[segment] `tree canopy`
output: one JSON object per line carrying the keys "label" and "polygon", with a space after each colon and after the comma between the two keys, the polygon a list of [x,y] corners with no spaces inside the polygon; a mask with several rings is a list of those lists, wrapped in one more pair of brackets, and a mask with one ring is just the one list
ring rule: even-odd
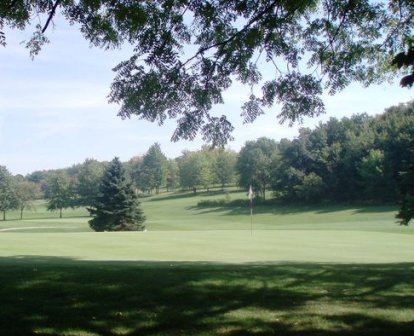
{"label": "tree canopy", "polygon": [[3,214],[3,220],[7,219],[6,218],[6,211],[18,208],[18,202],[13,188],[14,188],[12,176],[11,174],[5,166],[0,166],[0,210]]}
{"label": "tree canopy", "polygon": [[74,186],[67,172],[63,171],[57,171],[50,175],[47,184],[48,190],[47,188],[46,198],[48,199],[47,210],[52,211],[59,210],[59,217],[62,218],[62,210],[74,206],[74,192],[73,188]]}
{"label": "tree canopy", "polygon": [[[178,124],[171,140],[192,139],[198,134],[213,145],[223,145],[230,139],[233,126],[225,115],[217,116],[211,113],[212,106],[223,103],[223,94],[236,80],[251,88],[251,94],[242,107],[241,116],[245,122],[252,122],[268,108],[277,103],[281,105],[279,121],[293,123],[306,116],[315,116],[325,112],[321,96],[324,91],[334,94],[355,81],[367,86],[384,80],[398,69],[408,68],[414,64],[413,34],[414,20],[414,3],[410,0],[260,0],[225,0],[209,1],[187,0],[134,0],[130,1],[94,0],[5,0],[0,3],[0,44],[6,46],[5,28],[26,29],[35,17],[37,24],[32,37],[26,44],[33,56],[39,53],[42,46],[49,41],[48,30],[55,16],[59,15],[79,27],[85,38],[93,45],[105,48],[115,48],[129,42],[134,47],[131,57],[114,68],[116,73],[108,100],[121,105],[119,115],[124,118],[134,116],[162,124],[168,119],[175,119]],[[411,86],[414,81],[414,73],[408,69],[409,74],[401,80],[401,86]]]}
{"label": "tree canopy", "polygon": [[271,168],[272,162],[279,159],[277,155],[278,150],[277,143],[273,140],[266,138],[260,138],[254,141],[250,141],[246,142],[245,146],[240,150],[239,157],[237,164],[237,168],[240,176],[240,185],[247,189],[252,185],[254,190],[258,191],[264,200],[266,193],[266,189],[270,186],[272,169]]}
{"label": "tree canopy", "polygon": [[149,148],[147,152],[144,156],[139,171],[139,184],[144,191],[150,191],[155,190],[158,195],[161,184],[164,185],[167,178],[168,169],[167,165],[168,161],[166,157],[162,152],[159,143],[155,143]]}

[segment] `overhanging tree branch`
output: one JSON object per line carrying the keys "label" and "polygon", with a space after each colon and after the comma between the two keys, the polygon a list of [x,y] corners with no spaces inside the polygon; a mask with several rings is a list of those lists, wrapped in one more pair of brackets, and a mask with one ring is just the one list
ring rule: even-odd
{"label": "overhanging tree branch", "polygon": [[55,4],[53,5],[52,9],[49,14],[48,18],[45,24],[45,25],[42,30],[42,34],[43,32],[44,34],[47,29],[56,12],[57,7],[58,7],[61,2],[61,0],[56,0]]}
{"label": "overhanging tree branch", "polygon": [[260,12],[254,17],[240,30],[225,40],[211,45],[203,48],[200,48],[197,53],[190,58],[181,65],[181,67],[185,67],[187,64],[200,55],[211,49],[218,47],[223,46],[227,44],[243,33],[249,28],[256,22],[266,14],[268,13],[278,4],[279,0],[275,0],[267,7],[262,11]]}

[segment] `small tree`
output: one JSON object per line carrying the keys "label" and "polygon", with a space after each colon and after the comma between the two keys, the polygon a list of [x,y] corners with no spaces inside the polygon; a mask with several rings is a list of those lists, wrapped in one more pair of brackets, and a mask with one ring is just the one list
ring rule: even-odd
{"label": "small tree", "polygon": [[251,185],[253,186],[254,190],[257,190],[262,198],[265,200],[266,190],[271,184],[271,167],[277,157],[278,149],[278,145],[274,140],[263,137],[253,141],[247,141],[244,146],[240,151],[237,163],[237,169],[239,173],[239,182],[240,186],[246,189]]}
{"label": "small tree", "polygon": [[76,193],[76,206],[91,206],[99,190],[99,183],[102,178],[104,169],[104,164],[97,161],[93,159],[86,159],[84,163],[79,168],[78,178],[75,189]]}
{"label": "small tree", "polygon": [[34,205],[33,201],[37,198],[39,198],[41,193],[40,185],[30,181],[25,180],[23,177],[16,177],[15,182],[15,190],[17,205],[20,211],[20,219],[23,219],[23,213],[25,209],[33,209]]}
{"label": "small tree", "polygon": [[206,157],[202,151],[192,152],[185,151],[179,159],[179,167],[180,183],[183,188],[192,188],[195,194],[197,186],[201,186],[207,189],[211,183],[213,178],[211,170],[211,166],[209,161]]}
{"label": "small tree", "polygon": [[401,173],[401,181],[399,185],[402,199],[401,202],[401,206],[398,213],[396,217],[401,225],[408,225],[411,220],[414,216],[414,164],[411,164],[407,169],[407,170]]}
{"label": "small tree", "polygon": [[94,206],[88,209],[93,218],[89,221],[90,227],[94,230],[99,232],[108,231],[141,231],[145,228],[144,224],[145,218],[138,199],[131,182],[127,177],[125,170],[118,158],[114,158],[105,171],[100,186],[100,191],[94,202]]}
{"label": "small tree", "polygon": [[235,152],[228,150],[220,150],[214,164],[214,171],[217,180],[220,184],[223,191],[225,186],[225,185],[234,182],[236,174],[236,169],[237,155]]}
{"label": "small tree", "polygon": [[150,192],[155,189],[157,195],[161,186],[166,184],[166,180],[168,172],[168,162],[166,157],[162,152],[159,144],[156,143],[150,147],[147,152],[144,156],[140,168],[140,173],[139,184],[142,190],[145,190]]}
{"label": "small tree", "polygon": [[74,187],[73,183],[68,175],[65,171],[55,171],[49,178],[47,184],[48,188],[48,192],[47,196],[48,200],[47,210],[52,211],[59,210],[59,218],[62,218],[62,210],[74,206],[74,193],[73,191]]}
{"label": "small tree", "polygon": [[0,166],[0,210],[3,214],[3,221],[7,220],[6,219],[6,211],[12,210],[17,208],[17,204],[16,195],[14,189],[13,181],[12,176],[5,166]]}
{"label": "small tree", "polygon": [[167,174],[166,183],[167,191],[173,190],[178,186],[179,182],[179,168],[176,160],[174,159],[170,159],[167,163]]}

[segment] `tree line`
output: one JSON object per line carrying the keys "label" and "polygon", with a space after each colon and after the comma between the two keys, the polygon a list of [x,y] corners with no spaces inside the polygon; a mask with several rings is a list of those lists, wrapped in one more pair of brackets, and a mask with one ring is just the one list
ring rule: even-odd
{"label": "tree line", "polygon": [[[137,193],[158,193],[162,190],[190,190],[195,193],[200,189],[208,190],[213,187],[224,188],[229,185],[237,185],[247,190],[251,184],[257,197],[263,199],[270,196],[289,202],[402,202],[398,217],[402,224],[407,224],[414,211],[414,101],[389,108],[383,114],[376,116],[358,114],[340,119],[332,118],[312,129],[303,127],[296,138],[277,141],[267,138],[247,141],[238,153],[228,149],[212,149],[206,145],[197,151],[183,151],[179,157],[172,159],[166,157],[158,143],[151,146],[145,155],[134,157],[121,164]],[[99,193],[104,172],[109,163],[87,158],[83,163],[64,169],[32,172],[26,176],[12,176],[5,167],[0,167],[0,210],[6,219],[6,211],[20,208],[22,217],[24,210],[32,205],[32,199],[47,198],[49,210],[58,210],[62,217],[62,210],[71,207],[91,206]]]}

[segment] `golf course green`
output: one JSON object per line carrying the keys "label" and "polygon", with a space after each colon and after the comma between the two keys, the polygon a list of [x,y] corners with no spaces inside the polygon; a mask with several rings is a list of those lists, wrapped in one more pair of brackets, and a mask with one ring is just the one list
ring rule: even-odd
{"label": "golf course green", "polygon": [[56,213],[46,212],[43,203],[39,202],[36,210],[25,212],[23,221],[18,219],[20,214],[9,213],[8,220],[0,223],[0,292],[2,312],[0,316],[0,335],[408,335],[414,333],[414,231],[412,227],[397,226],[394,219],[396,206],[290,206],[276,203],[253,207],[253,217],[247,203],[231,201],[246,199],[245,193],[234,192],[228,193],[211,192],[194,195],[190,193],[167,193],[142,199],[142,207],[147,218],[145,232],[92,232],[88,226],[89,218],[85,209],[66,210],[61,220]]}

